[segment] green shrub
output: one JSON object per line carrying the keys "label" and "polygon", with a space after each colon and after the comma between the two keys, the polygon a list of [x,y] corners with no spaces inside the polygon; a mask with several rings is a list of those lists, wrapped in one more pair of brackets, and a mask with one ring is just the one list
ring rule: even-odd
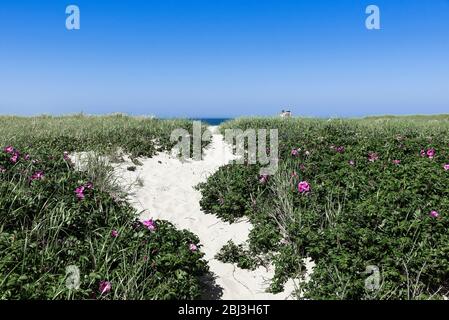
{"label": "green shrub", "polygon": [[207,213],[213,213],[226,221],[233,222],[251,212],[251,208],[253,204],[252,197],[259,188],[259,168],[256,166],[242,165],[226,165],[221,167],[203,183],[199,184],[196,188],[202,192],[202,197],[200,204],[203,210]]}
{"label": "green shrub", "polygon": [[259,265],[260,261],[252,257],[248,251],[244,249],[243,245],[236,245],[231,239],[226,245],[222,247],[220,251],[216,254],[215,258],[220,261],[224,263],[235,263],[239,267],[243,269],[249,269],[253,270]]}
{"label": "green shrub", "polygon": [[[195,299],[201,295],[199,278],[208,270],[201,251],[190,248],[190,244],[198,245],[199,239],[187,230],[180,231],[167,221],[154,221],[155,230],[151,231],[137,220],[137,213],[125,201],[113,196],[104,188],[99,188],[90,181],[90,176],[83,172],[76,171],[62,153],[46,153],[46,148],[29,156],[21,151],[16,160],[11,158],[20,150],[0,150],[0,299]],[[74,284],[79,277],[79,289],[67,287],[67,281]]]}
{"label": "green shrub", "polygon": [[[243,179],[225,194],[230,199],[238,198],[239,207],[254,225],[249,241],[248,257],[263,256],[274,264],[275,270],[271,291],[280,291],[289,277],[304,278],[303,260],[310,257],[316,265],[309,282],[303,285],[303,297],[313,299],[417,299],[440,298],[449,292],[449,232],[449,172],[442,167],[449,162],[449,124],[445,121],[418,119],[333,120],[305,119],[241,119],[223,124],[222,131],[226,128],[279,128],[280,168],[261,190],[256,180]],[[202,185],[203,201],[202,206],[211,213],[227,217],[220,206],[212,205],[213,194],[217,194],[235,179],[232,174],[222,174],[218,183],[213,179]],[[375,265],[380,273],[379,287],[374,291],[365,284],[370,275],[364,271]],[[309,183],[311,191],[302,193],[298,192],[298,185],[302,180]],[[243,170],[237,165],[229,165],[226,172]],[[238,259],[229,259],[232,263],[244,259],[238,250]],[[435,149],[435,155],[426,155],[429,149]],[[438,217],[430,215],[434,210],[440,213]],[[292,149],[300,150],[293,156]]]}

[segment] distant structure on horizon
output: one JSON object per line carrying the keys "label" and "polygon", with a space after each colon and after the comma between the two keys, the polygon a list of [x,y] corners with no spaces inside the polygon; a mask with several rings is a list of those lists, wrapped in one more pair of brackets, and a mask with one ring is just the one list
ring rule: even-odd
{"label": "distant structure on horizon", "polygon": [[283,118],[288,118],[292,116],[292,112],[289,110],[282,110],[281,114],[279,115]]}

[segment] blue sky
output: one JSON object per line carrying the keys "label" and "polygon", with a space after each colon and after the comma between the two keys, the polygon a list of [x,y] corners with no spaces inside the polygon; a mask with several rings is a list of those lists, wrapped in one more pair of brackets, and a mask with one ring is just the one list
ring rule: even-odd
{"label": "blue sky", "polygon": [[[133,114],[152,114],[162,117],[232,117],[242,115],[271,115],[288,106],[296,115],[317,116],[356,116],[379,114],[449,113],[449,0],[313,0],[308,1],[292,0],[100,0],[46,1],[0,0],[0,114],[60,114],[80,112],[91,113],[127,112]],[[78,5],[81,12],[81,30],[69,31],[65,28],[65,7],[70,4]],[[366,30],[365,25],[365,8],[372,3],[380,7],[381,14],[381,30]]]}

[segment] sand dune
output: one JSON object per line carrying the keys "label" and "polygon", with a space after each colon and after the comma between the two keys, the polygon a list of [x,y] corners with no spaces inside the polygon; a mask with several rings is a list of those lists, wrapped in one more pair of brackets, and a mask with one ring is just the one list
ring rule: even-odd
{"label": "sand dune", "polygon": [[233,159],[230,146],[226,145],[216,127],[209,127],[213,134],[212,143],[208,146],[202,161],[191,160],[183,162],[167,153],[162,153],[150,159],[142,159],[143,166],[138,166],[136,171],[126,171],[126,163],[119,165],[120,175],[129,182],[139,179],[144,186],[135,187],[130,201],[136,209],[143,212],[141,219],[154,218],[167,220],[175,224],[178,228],[187,229],[199,236],[203,251],[210,267],[211,275],[203,281],[207,284],[205,299],[288,299],[294,289],[293,281],[289,282],[284,293],[274,295],[264,292],[274,271],[261,267],[254,271],[243,270],[231,264],[225,264],[213,258],[225,243],[231,239],[237,244],[244,242],[248,237],[252,225],[245,220],[232,224],[222,221],[215,216],[202,212],[199,203],[201,195],[194,187],[199,183],[204,181],[221,166]]}

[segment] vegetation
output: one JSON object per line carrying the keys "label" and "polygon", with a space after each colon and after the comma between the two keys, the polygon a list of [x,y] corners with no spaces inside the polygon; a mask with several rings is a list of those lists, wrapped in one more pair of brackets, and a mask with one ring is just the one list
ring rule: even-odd
{"label": "vegetation", "polygon": [[[132,117],[119,114],[107,116],[87,116],[79,113],[78,115],[57,117],[49,116],[30,117],[0,116],[0,145],[12,144],[23,150],[35,149],[48,152],[98,151],[104,154],[113,155],[120,153],[128,154],[134,158],[141,156],[151,157],[158,152],[171,149],[174,145],[170,140],[170,134],[174,129],[182,128],[192,132],[192,121],[186,120],[166,120]],[[203,142],[204,147],[207,142]]]}
{"label": "vegetation", "polygon": [[[311,258],[315,266],[308,282],[303,282],[297,293],[298,297],[310,299],[438,299],[448,294],[449,261],[449,124],[446,118],[430,119],[422,117],[343,120],[251,118],[226,122],[220,129],[235,128],[243,129],[274,128],[279,129],[279,168],[274,176],[260,177],[255,166],[232,164],[224,166],[199,187],[203,195],[202,208],[230,222],[245,215],[255,225],[245,246],[228,243],[217,256],[223,261],[235,263],[242,267],[253,268],[258,264],[273,263],[276,276],[272,279],[271,291],[281,291],[288,278],[304,279],[305,274],[304,259]],[[375,278],[376,269],[379,273],[379,283]]]}
{"label": "vegetation", "polygon": [[137,212],[125,201],[119,185],[114,181],[111,168],[97,156],[91,158],[82,172],[75,170],[67,152],[82,151],[93,151],[99,154],[114,154],[119,148],[136,156],[151,156],[158,150],[168,149],[171,145],[169,139],[171,130],[178,127],[191,128],[189,122],[180,120],[172,121],[133,118],[120,116],[102,117],[73,116],[69,117],[44,117],[34,118],[0,117],[0,143],[5,146],[0,151],[0,299],[195,299],[201,295],[199,277],[207,271],[207,265],[200,250],[199,240],[192,232],[178,230],[169,222],[157,220],[139,221]]}

